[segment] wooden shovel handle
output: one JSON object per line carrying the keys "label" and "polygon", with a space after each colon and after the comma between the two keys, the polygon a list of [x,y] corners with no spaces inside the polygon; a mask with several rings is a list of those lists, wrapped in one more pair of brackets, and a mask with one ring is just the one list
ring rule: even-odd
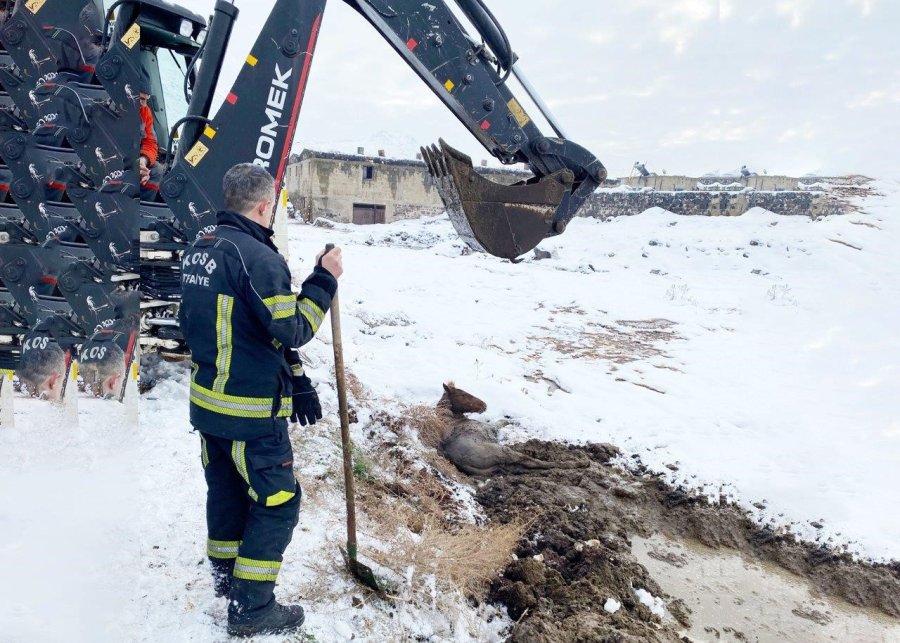
{"label": "wooden shovel handle", "polygon": [[[352,449],[349,428],[349,418],[341,330],[339,297],[336,291],[330,309],[336,381],[338,395],[342,445],[347,517],[347,543],[348,557],[352,560],[356,560],[358,548],[356,534],[355,497],[355,488],[352,464]],[[325,249],[325,254],[331,251],[335,246],[329,243]]]}

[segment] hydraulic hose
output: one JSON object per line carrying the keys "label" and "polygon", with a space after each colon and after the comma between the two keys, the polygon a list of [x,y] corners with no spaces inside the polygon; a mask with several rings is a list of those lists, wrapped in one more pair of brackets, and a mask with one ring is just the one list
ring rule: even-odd
{"label": "hydraulic hose", "polygon": [[211,119],[200,116],[192,116],[188,115],[178,120],[171,129],[166,149],[166,160],[170,163],[172,163],[173,155],[173,142],[180,126],[187,122],[200,122],[208,125],[213,122]]}
{"label": "hydraulic hose", "polygon": [[[506,83],[515,61],[515,56],[508,37],[496,17],[487,6],[483,0],[456,0],[458,5],[477,29],[483,40],[487,41],[497,58],[498,74],[503,74],[501,78],[495,85],[500,86]],[[502,71],[505,66],[505,73]]]}
{"label": "hydraulic hose", "polygon": [[108,44],[108,38],[110,22],[110,18],[115,12],[117,8],[125,4],[135,4],[140,5],[144,4],[142,0],[116,0],[106,12],[102,36],[101,47],[101,51],[105,52]]}

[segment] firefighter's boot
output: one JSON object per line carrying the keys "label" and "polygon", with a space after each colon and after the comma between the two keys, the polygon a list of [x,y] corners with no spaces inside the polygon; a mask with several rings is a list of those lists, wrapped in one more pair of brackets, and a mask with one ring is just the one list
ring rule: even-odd
{"label": "firefighter's boot", "polygon": [[263,582],[233,578],[231,588],[228,612],[228,635],[246,637],[250,636],[282,633],[300,628],[305,621],[304,609],[298,605],[281,605],[275,601],[273,595],[274,582]]}

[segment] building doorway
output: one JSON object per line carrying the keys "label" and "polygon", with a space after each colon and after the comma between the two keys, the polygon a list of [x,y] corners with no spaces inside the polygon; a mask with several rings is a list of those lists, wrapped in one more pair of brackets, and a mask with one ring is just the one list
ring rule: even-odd
{"label": "building doorway", "polygon": [[358,204],[354,203],[352,221],[354,224],[363,225],[382,224],[386,222],[386,209],[384,205],[364,204]]}

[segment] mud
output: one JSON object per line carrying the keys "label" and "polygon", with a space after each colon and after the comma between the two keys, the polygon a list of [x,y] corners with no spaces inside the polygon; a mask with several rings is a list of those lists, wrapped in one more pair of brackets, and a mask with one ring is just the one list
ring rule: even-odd
{"label": "mud", "polygon": [[[631,473],[609,463],[619,452],[610,445],[577,446],[535,441],[515,446],[516,452],[546,463],[588,462],[590,466],[574,469],[558,468],[507,472],[487,480],[476,495],[491,519],[503,522],[525,518],[533,521],[512,562],[491,586],[489,598],[506,606],[515,622],[509,641],[536,643],[588,641],[608,642],[729,640],[772,641],[767,632],[789,631],[800,620],[799,633],[846,622],[849,617],[860,618],[874,634],[869,640],[893,640],[900,617],[900,563],[877,565],[854,562],[850,557],[759,526],[733,505],[714,505],[672,487],[647,472]],[[784,623],[775,629],[762,606],[732,619],[709,622],[709,605],[699,600],[710,592],[687,593],[701,560],[696,547],[718,550],[738,559],[782,570],[808,600],[795,600],[781,616]],[[741,602],[758,590],[739,579],[734,581],[735,600]],[[676,545],[641,549],[640,544],[661,536]],[[861,607],[890,618],[880,621]]]}
{"label": "mud", "polygon": [[900,622],[877,612],[854,607],[839,599],[811,594],[806,581],[770,563],[751,561],[737,552],[725,549],[711,549],[699,544],[655,536],[649,539],[633,537],[631,550],[667,593],[681,597],[691,611],[692,625],[687,633],[691,639],[724,641],[747,640],[768,643],[820,641],[857,642],[900,641]]}

